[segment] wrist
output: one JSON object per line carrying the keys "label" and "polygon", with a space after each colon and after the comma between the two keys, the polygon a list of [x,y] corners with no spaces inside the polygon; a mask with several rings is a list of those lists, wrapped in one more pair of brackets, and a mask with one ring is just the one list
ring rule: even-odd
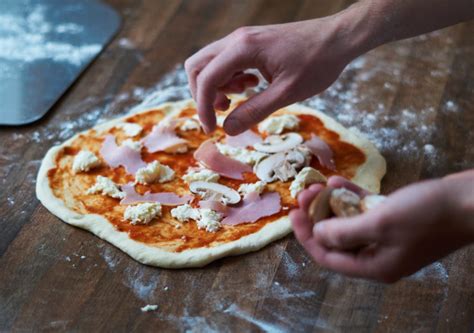
{"label": "wrist", "polygon": [[450,216],[455,218],[461,225],[463,230],[472,242],[474,239],[474,170],[467,171],[450,175],[442,179],[443,185],[446,192],[451,194],[448,198],[450,202]]}
{"label": "wrist", "polygon": [[376,15],[377,11],[371,3],[370,1],[360,1],[331,17],[333,19],[336,31],[341,36],[349,50],[352,59],[357,57],[387,42],[386,35],[383,31],[382,26],[383,22],[380,22],[380,15]]}

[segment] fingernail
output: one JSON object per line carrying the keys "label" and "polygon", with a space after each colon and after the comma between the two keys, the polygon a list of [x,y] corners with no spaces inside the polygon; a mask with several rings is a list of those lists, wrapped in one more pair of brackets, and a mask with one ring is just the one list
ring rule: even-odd
{"label": "fingernail", "polygon": [[224,123],[224,126],[225,132],[231,135],[236,135],[240,133],[242,131],[243,125],[241,121],[239,119],[231,117],[227,117],[227,118]]}

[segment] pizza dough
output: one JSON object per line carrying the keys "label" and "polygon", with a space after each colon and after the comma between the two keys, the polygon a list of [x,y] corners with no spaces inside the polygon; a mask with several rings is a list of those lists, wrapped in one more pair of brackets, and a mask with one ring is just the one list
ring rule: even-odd
{"label": "pizza dough", "polygon": [[[71,162],[67,159],[62,160],[63,154],[80,140],[91,138],[91,147],[100,143],[98,136],[103,138],[103,134],[122,127],[125,122],[133,120],[139,122],[159,109],[161,120],[182,115],[183,110],[193,110],[196,106],[191,99],[162,105],[98,125],[90,130],[80,133],[58,146],[52,147],[44,158],[39,171],[36,189],[37,197],[48,210],[68,224],[85,229],[114,245],[141,263],[166,268],[201,267],[216,259],[231,255],[236,255],[258,250],[273,241],[283,237],[291,232],[291,224],[287,216],[290,206],[275,218],[268,220],[253,232],[246,231],[242,237],[235,236],[230,229],[224,229],[223,233],[227,232],[232,236],[227,240],[206,243],[201,246],[185,247],[172,245],[163,246],[164,243],[139,241],[131,236],[135,229],[120,230],[120,221],[115,224],[102,213],[90,213],[87,209],[90,198],[83,194],[84,190],[74,177],[90,183],[91,176],[75,175],[63,173],[60,184],[52,183],[51,175],[59,168],[70,168]],[[373,144],[361,136],[348,130],[331,118],[315,110],[296,104],[287,107],[279,111],[285,114],[308,115],[316,117],[328,133],[334,133],[345,146],[355,147],[365,155],[363,163],[357,166],[350,180],[367,190],[378,193],[380,188],[380,182],[386,170],[385,161]],[[231,110],[246,97],[233,96]],[[115,177],[125,177],[116,171],[107,168],[107,172]],[[176,190],[182,194],[188,191],[182,186]],[[107,203],[117,199],[106,198]],[[176,229],[175,235],[179,235],[181,229]],[[244,226],[242,230],[249,230],[250,226]],[[117,201],[117,210],[122,210]],[[175,243],[182,242],[176,237]],[[147,128],[147,124],[143,123],[143,128]],[[145,228],[142,226],[132,226],[138,228]],[[139,131],[133,133],[138,136]],[[186,226],[188,231],[191,226]],[[173,230],[167,226],[167,230]]]}

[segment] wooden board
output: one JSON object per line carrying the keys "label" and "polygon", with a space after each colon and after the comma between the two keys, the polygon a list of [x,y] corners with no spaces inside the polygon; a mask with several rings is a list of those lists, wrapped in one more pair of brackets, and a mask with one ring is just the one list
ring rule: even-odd
{"label": "wooden board", "polygon": [[[108,0],[124,16],[124,26],[114,41],[45,119],[25,128],[0,128],[0,331],[185,331],[362,331],[472,331],[474,327],[474,248],[466,248],[408,278],[390,286],[345,277],[328,271],[313,263],[292,235],[256,253],[220,260],[202,269],[182,270],[163,270],[140,265],[118,250],[88,233],[62,223],[37,202],[34,192],[34,181],[41,158],[50,146],[94,124],[98,120],[123,114],[168,72],[168,84],[183,71],[172,69],[205,44],[223,36],[242,25],[278,23],[328,15],[348,5],[350,1],[320,0],[279,1],[259,0],[220,1],[216,0],[174,1],[154,0],[140,1]],[[474,166],[474,22],[453,27],[430,35],[381,47],[354,61],[331,89],[309,103],[338,118],[344,124],[357,127],[377,142],[388,162],[388,173],[382,185],[385,193],[417,180],[441,176]],[[139,308],[147,304],[158,304],[156,312],[142,313]]]}

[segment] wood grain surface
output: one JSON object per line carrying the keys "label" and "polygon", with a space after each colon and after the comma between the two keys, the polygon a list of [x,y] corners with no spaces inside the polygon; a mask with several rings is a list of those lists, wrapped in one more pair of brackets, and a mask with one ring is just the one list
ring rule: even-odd
{"label": "wood grain surface", "polygon": [[[44,120],[29,126],[17,128],[0,128],[0,331],[28,332],[33,331],[192,331],[203,332],[252,331],[297,332],[310,331],[409,332],[413,331],[470,332],[474,330],[474,248],[466,248],[391,286],[340,276],[314,264],[291,235],[255,253],[220,260],[202,269],[168,270],[142,266],[112,246],[89,233],[62,223],[38,203],[34,191],[36,175],[40,161],[49,147],[94,124],[97,120],[124,114],[131,105],[140,101],[140,92],[154,86],[167,73],[173,77],[176,66],[201,47],[241,26],[285,22],[324,16],[345,8],[351,1],[329,0],[231,0],[107,0],[123,16],[123,25],[118,35],[96,61],[90,66]],[[306,103],[317,107],[340,120],[344,125],[357,127],[377,143],[388,162],[388,172],[383,182],[383,192],[387,193],[417,180],[438,177],[474,166],[474,21],[423,36],[381,47],[354,61],[330,90]],[[139,308],[147,304],[158,304],[158,311],[142,313]]]}

